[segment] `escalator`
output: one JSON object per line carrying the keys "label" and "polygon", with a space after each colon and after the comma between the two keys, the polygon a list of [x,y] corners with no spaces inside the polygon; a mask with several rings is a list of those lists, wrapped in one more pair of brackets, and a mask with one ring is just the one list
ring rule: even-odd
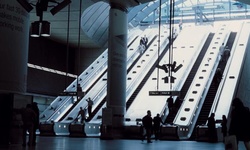
{"label": "escalator", "polygon": [[[191,84],[198,69],[202,60],[203,60],[204,55],[205,55],[208,48],[214,36],[214,33],[210,33],[197,59],[192,68],[192,69],[189,74],[182,88],[181,87],[179,99],[182,100],[184,99],[187,92]],[[170,113],[167,117],[165,121],[165,123],[169,124],[173,124],[172,123],[177,113],[177,111],[173,113]]]}
{"label": "escalator", "polygon": [[[68,110],[59,120],[59,121],[63,121],[61,120],[65,119],[66,115],[67,117],[68,115],[75,107],[76,105],[77,107],[78,103],[82,100],[80,99],[75,102],[74,103]],[[85,94],[91,90],[98,81],[102,79],[105,74],[107,73],[107,68],[100,77],[95,81],[93,85],[91,85],[91,89],[90,87],[87,92]],[[137,40],[139,36],[137,36],[129,43],[128,44],[127,48],[129,48],[136,40],[136,38]],[[102,101],[101,103],[103,103]]]}
{"label": "escalator", "polygon": [[[201,125],[205,125],[209,116],[210,111],[214,101],[214,99],[216,95],[218,89],[218,85],[212,83],[210,86],[207,94],[202,107],[199,115],[195,126]],[[227,42],[226,47],[230,50],[231,50],[237,33],[235,32],[231,32],[229,36],[229,38]],[[220,68],[222,73],[224,72],[225,67],[227,63],[227,61],[220,61],[217,68]],[[192,140],[194,140],[196,137],[196,130],[194,130],[190,138]]]}
{"label": "escalator", "polygon": [[[85,71],[78,76],[78,81],[77,79],[73,82],[62,92],[59,95],[47,108],[47,109],[43,111],[40,115],[40,122],[43,123],[49,123],[52,121],[57,121],[56,117],[58,117],[63,112],[65,108],[70,108],[72,104],[77,105],[78,100],[77,102],[75,95],[80,93],[77,91],[81,91],[80,95],[83,96],[90,91],[93,87],[98,81],[105,73],[107,69],[107,50],[105,50]],[[128,38],[128,47],[130,47],[138,38],[142,31],[137,31],[131,32],[131,34]],[[80,88],[80,90],[77,89]]]}
{"label": "escalator", "polygon": [[[143,79],[142,81],[133,93],[126,103],[126,110],[128,110],[128,109],[133,102],[140,91],[149,78],[150,76],[151,75],[158,64],[158,61],[156,61],[153,65],[150,70]],[[169,48],[169,44],[173,44],[171,43],[169,43],[160,55],[159,57],[159,61],[160,60],[164,57],[167,52]],[[173,41],[175,40],[174,38]]]}
{"label": "escalator", "polygon": [[[88,122],[94,117],[103,106],[105,104],[106,100],[106,96],[105,96],[98,105],[92,112],[90,116],[89,114],[89,117],[85,120]],[[127,73],[136,65],[137,61],[141,58],[142,54],[140,56],[136,58],[129,68],[127,69]],[[156,40],[157,36],[153,37],[152,39],[148,44],[147,49],[143,52],[147,51],[149,46]]]}

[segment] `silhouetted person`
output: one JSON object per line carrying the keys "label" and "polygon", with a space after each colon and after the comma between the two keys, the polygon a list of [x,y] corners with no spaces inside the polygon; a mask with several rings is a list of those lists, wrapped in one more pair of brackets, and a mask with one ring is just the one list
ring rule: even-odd
{"label": "silhouetted person", "polygon": [[90,118],[92,111],[93,102],[90,97],[86,100],[88,103],[88,112]]}
{"label": "silhouetted person", "polygon": [[85,117],[85,111],[81,106],[80,109],[77,116],[77,119],[79,115],[81,117],[81,121],[79,122],[84,123]]}
{"label": "silhouetted person", "polygon": [[154,122],[153,127],[155,136],[155,140],[159,140],[160,128],[161,124],[163,124],[163,122],[160,116],[160,114],[157,114],[153,119],[153,124]]}
{"label": "silhouetted person", "polygon": [[152,143],[151,139],[153,124],[152,125],[153,121],[153,120],[151,116],[151,112],[149,109],[147,112],[147,115],[142,118],[143,127],[144,127],[146,131],[146,135],[143,135],[143,139],[142,139],[143,141],[145,136],[147,137],[147,141],[148,143]]}
{"label": "silhouetted person", "polygon": [[140,41],[140,45],[145,45],[145,43],[143,37],[141,37]]}
{"label": "silhouetted person", "polygon": [[139,47],[139,51],[142,55],[144,53],[145,49],[146,49],[144,44],[140,44]]}
{"label": "silhouetted person", "polygon": [[182,100],[178,97],[177,97],[174,103],[175,111],[177,113],[182,103]]}
{"label": "silhouetted person", "polygon": [[208,134],[209,142],[217,142],[217,133],[215,125],[215,118],[214,120],[215,114],[213,113],[211,113],[210,117],[208,119],[208,125],[207,123],[208,129]]}
{"label": "silhouetted person", "polygon": [[230,50],[229,49],[225,49],[223,52],[222,59],[222,61],[227,62],[228,58],[229,60],[230,54]]}
{"label": "silhouetted person", "polygon": [[173,99],[171,95],[167,100],[169,111],[170,115],[171,113],[172,115],[173,111],[174,104]]}
{"label": "silhouetted person", "polygon": [[180,32],[182,29],[182,24],[183,26],[182,20],[180,20],[179,25],[178,24],[179,28]]}
{"label": "silhouetted person", "polygon": [[38,106],[36,102],[33,102],[32,104],[32,108],[36,115],[35,121],[34,124],[33,141],[32,144],[35,145],[36,143],[36,130],[39,129],[39,125],[40,123],[39,118],[40,114]]}
{"label": "silhouetted person", "polygon": [[33,141],[34,129],[35,121],[36,117],[37,117],[35,112],[33,111],[32,106],[31,104],[27,104],[26,106],[27,107],[22,110],[21,111],[22,118],[23,124],[23,132],[22,139],[23,137],[23,142],[22,146],[26,146],[26,134],[28,130],[29,133],[29,138],[28,145],[31,146]]}
{"label": "silhouetted person", "polygon": [[224,43],[221,43],[223,44],[219,47],[219,51],[220,59],[222,58],[225,47]]}
{"label": "silhouetted person", "polygon": [[216,72],[213,79],[213,83],[217,86],[219,86],[219,84],[222,78],[222,73],[220,68],[217,68]]}
{"label": "silhouetted person", "polygon": [[77,100],[81,100],[83,97],[83,93],[82,88],[80,84],[77,84],[77,91],[79,95],[78,94]]}
{"label": "silhouetted person", "polygon": [[146,49],[148,45],[148,37],[147,39],[146,35],[144,35],[143,39],[145,47]]}
{"label": "silhouetted person", "polygon": [[248,108],[244,106],[243,102],[238,98],[235,98],[232,103],[232,105],[231,120],[229,128],[229,135],[235,135],[237,140],[237,144],[239,141],[243,141],[246,148],[248,150],[250,149],[249,143],[250,139],[250,127],[249,118],[250,118],[249,114],[249,110]]}
{"label": "silhouetted person", "polygon": [[222,125],[221,131],[223,135],[223,142],[224,140],[227,135],[228,130],[227,125],[227,119],[225,115],[223,115],[222,118],[221,127]]}

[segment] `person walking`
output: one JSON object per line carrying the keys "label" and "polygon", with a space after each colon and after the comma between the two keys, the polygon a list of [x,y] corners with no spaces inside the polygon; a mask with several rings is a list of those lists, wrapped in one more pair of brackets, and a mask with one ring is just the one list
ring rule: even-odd
{"label": "person walking", "polygon": [[36,130],[39,129],[40,120],[39,119],[40,114],[38,106],[36,102],[33,102],[32,105],[32,109],[35,113],[36,115],[34,125],[33,140],[32,145],[35,145],[36,143]]}
{"label": "person walking", "polygon": [[211,113],[210,117],[208,119],[208,125],[207,123],[208,129],[208,134],[209,142],[213,142],[211,143],[217,142],[217,134],[215,124],[215,117],[214,119],[215,115],[214,113]]}
{"label": "person walking", "polygon": [[160,116],[160,114],[157,114],[153,119],[153,127],[155,136],[155,140],[159,140],[160,132],[161,123],[162,124],[164,124]]}
{"label": "person walking", "polygon": [[32,146],[34,131],[35,120],[36,120],[35,118],[37,117],[35,112],[32,110],[32,106],[31,104],[27,104],[25,109],[21,110],[22,119],[23,123],[23,132],[22,136],[23,142],[22,146],[25,147],[26,145],[26,141],[27,131],[29,134],[29,138],[28,145],[31,146]]}
{"label": "person walking", "polygon": [[152,143],[151,139],[153,124],[152,125],[153,121],[153,120],[151,116],[151,112],[150,110],[147,111],[147,115],[142,118],[142,121],[143,127],[146,131],[146,135],[144,135],[143,136],[142,142],[144,140],[145,136],[147,137],[147,143]]}

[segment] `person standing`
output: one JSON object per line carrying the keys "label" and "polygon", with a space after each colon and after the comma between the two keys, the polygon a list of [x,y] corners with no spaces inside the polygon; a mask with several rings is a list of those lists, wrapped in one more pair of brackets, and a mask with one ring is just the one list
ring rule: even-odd
{"label": "person standing", "polygon": [[238,145],[239,141],[243,141],[245,146],[247,150],[250,150],[250,142],[249,144],[250,138],[250,127],[249,129],[250,123],[250,113],[248,108],[244,106],[243,102],[238,98],[235,98],[232,103],[232,105],[231,120],[229,128],[229,135],[235,135],[236,137],[237,143]]}
{"label": "person standing", "polygon": [[35,112],[32,110],[32,106],[31,104],[27,104],[26,106],[27,107],[23,109],[21,113],[22,117],[23,125],[23,135],[22,133],[23,142],[22,146],[25,147],[26,145],[26,140],[27,130],[29,133],[29,138],[28,145],[31,146],[33,141],[34,130],[35,118],[37,117]]}
{"label": "person standing", "polygon": [[[151,116],[151,112],[149,109],[147,112],[147,115],[142,118],[143,127],[144,127],[146,131],[147,143],[152,143],[151,139],[153,124],[152,126],[153,120]],[[144,140],[144,136],[143,134],[143,139],[141,140]]]}
{"label": "person standing", "polygon": [[140,45],[145,45],[145,43],[143,37],[141,37],[140,41]]}
{"label": "person standing", "polygon": [[38,106],[36,102],[33,102],[32,105],[32,110],[35,112],[36,116],[34,124],[33,140],[32,144],[35,145],[36,143],[36,130],[40,128],[39,127],[40,122],[39,117],[40,115]]}
{"label": "person standing", "polygon": [[208,127],[208,134],[209,142],[214,142],[212,143],[217,142],[217,134],[215,124],[215,117],[214,119],[215,115],[214,113],[211,113],[210,117],[208,119],[208,125],[207,123]]}
{"label": "person standing", "polygon": [[93,102],[90,97],[86,100],[88,103],[88,114],[90,118],[92,111]]}
{"label": "person standing", "polygon": [[169,114],[172,114],[173,113],[173,109],[174,103],[172,96],[170,96],[167,100],[168,107],[169,111]]}
{"label": "person standing", "polygon": [[148,45],[148,39],[146,35],[144,35],[143,40],[143,41],[145,48],[146,49]]}
{"label": "person standing", "polygon": [[220,68],[217,68],[217,69],[214,76],[213,80],[213,84],[216,86],[219,86],[221,80],[223,75],[222,76],[222,72]]}
{"label": "person standing", "polygon": [[164,124],[160,116],[160,114],[157,114],[153,119],[153,124],[154,122],[153,127],[155,136],[155,140],[159,140],[160,128],[161,124]]}
{"label": "person standing", "polygon": [[182,29],[182,25],[183,26],[182,20],[180,20],[178,25],[179,27],[179,31],[183,30]]}
{"label": "person standing", "polygon": [[222,43],[222,44],[219,48],[220,61],[222,59],[223,55],[223,54],[225,47],[224,43]]}
{"label": "person standing", "polygon": [[222,56],[222,61],[227,62],[228,58],[229,60],[230,54],[230,50],[229,49],[225,49]]}
{"label": "person standing", "polygon": [[221,125],[222,127],[221,131],[223,135],[223,142],[225,138],[227,135],[227,131],[228,133],[227,129],[228,131],[227,126],[227,119],[225,115],[224,116],[223,114],[222,119]]}
{"label": "person standing", "polygon": [[84,123],[85,117],[85,111],[81,106],[79,111],[76,119],[78,118],[78,116],[81,116],[81,121],[79,122]]}

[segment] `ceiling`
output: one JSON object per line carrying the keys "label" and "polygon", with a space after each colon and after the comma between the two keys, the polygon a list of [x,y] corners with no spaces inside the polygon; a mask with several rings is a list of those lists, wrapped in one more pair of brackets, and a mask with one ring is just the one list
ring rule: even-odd
{"label": "ceiling", "polygon": [[[49,21],[51,24],[50,23],[51,29],[51,36],[47,38],[55,41],[66,44],[68,40],[71,47],[78,47],[78,42],[80,38],[80,41],[81,47],[92,48],[97,48],[98,46],[90,40],[86,34],[80,30],[81,34],[79,39],[79,13],[81,8],[82,12],[80,14],[88,7],[95,3],[94,2],[90,0],[82,0],[82,4],[80,8],[80,0],[72,0],[71,4],[66,7],[57,13],[53,16],[50,12],[48,7],[48,11],[44,11],[43,16],[43,20]],[[30,22],[38,21],[40,17],[36,16],[36,11],[34,8],[30,13]],[[32,0],[30,1],[32,4],[36,4],[37,0]],[[68,11],[70,8],[70,17],[68,17]],[[53,3],[49,3],[49,6],[54,5]],[[62,2],[62,0],[57,0],[57,2]],[[69,29],[68,27],[68,19],[69,20]],[[67,36],[68,34],[69,32],[69,37]]]}
{"label": "ceiling", "polygon": [[[49,21],[51,24],[50,23],[51,29],[51,36],[47,38],[62,43],[67,44],[67,40],[68,41],[71,47],[78,47],[78,46],[80,42],[80,47],[85,48],[100,48],[100,45],[97,44],[86,35],[82,30],[79,30],[79,23],[79,19],[84,10],[96,2],[98,1],[96,0],[70,0],[72,1],[70,5],[67,5],[70,7],[66,7],[57,13],[53,16],[50,12],[48,7],[48,11],[43,12],[43,20]],[[39,20],[39,18],[36,14],[36,10],[34,8],[30,13],[30,22],[37,21]],[[250,0],[240,0],[238,1],[242,2],[246,4],[250,4]],[[36,4],[37,0],[30,0],[31,4]],[[56,4],[54,3],[49,2],[49,6],[54,5]],[[55,0],[58,2],[62,2],[64,0]],[[69,8],[70,9],[70,13],[68,13]],[[80,38],[79,35],[79,31],[80,31]],[[68,26],[68,22],[69,24],[69,29]],[[81,8],[81,13],[80,11]]]}

